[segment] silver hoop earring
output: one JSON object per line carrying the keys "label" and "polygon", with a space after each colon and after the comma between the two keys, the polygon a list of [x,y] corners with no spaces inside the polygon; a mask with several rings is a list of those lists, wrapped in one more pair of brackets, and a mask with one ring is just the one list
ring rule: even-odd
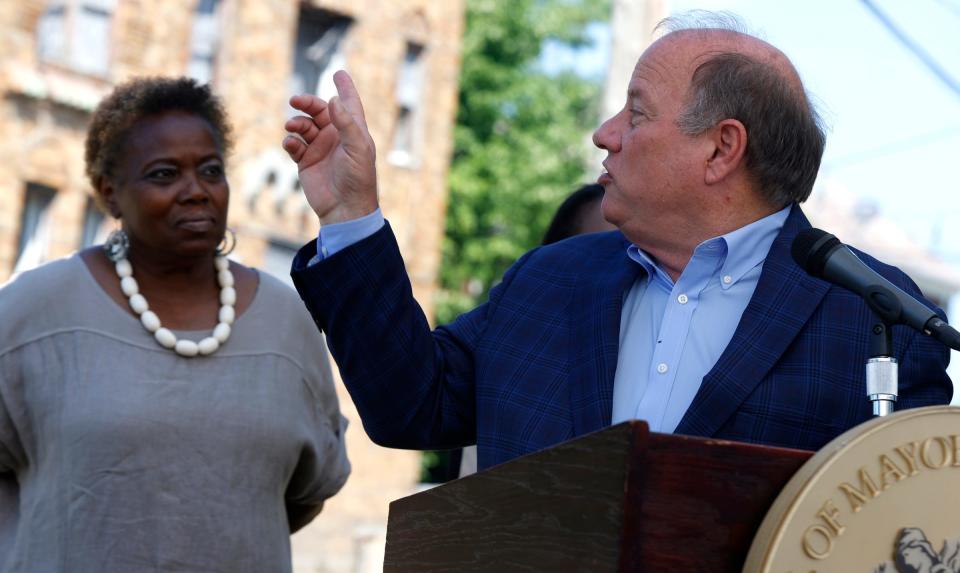
{"label": "silver hoop earring", "polygon": [[111,261],[116,262],[126,258],[129,248],[129,237],[121,227],[110,233],[102,247],[107,256]]}
{"label": "silver hoop earring", "polygon": [[224,238],[215,250],[216,255],[219,256],[225,257],[232,253],[236,246],[237,242],[236,233],[229,227],[225,229]]}

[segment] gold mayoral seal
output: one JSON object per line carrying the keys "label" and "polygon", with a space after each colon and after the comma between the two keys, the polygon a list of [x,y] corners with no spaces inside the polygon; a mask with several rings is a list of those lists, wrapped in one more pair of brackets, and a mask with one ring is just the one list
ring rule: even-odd
{"label": "gold mayoral seal", "polygon": [[753,541],[744,569],[744,573],[960,573],[960,407],[937,406],[907,410],[866,422],[842,434],[815,454],[791,479],[771,507]]}

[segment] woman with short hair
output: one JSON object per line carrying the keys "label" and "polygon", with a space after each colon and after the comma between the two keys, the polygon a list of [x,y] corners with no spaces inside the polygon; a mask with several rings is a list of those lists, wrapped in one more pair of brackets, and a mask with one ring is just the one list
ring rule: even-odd
{"label": "woman with short hair", "polygon": [[100,203],[121,223],[103,248],[92,248],[24,273],[0,292],[0,571],[30,573],[173,571],[238,573],[291,570],[289,534],[317,516],[325,500],[340,490],[349,472],[344,443],[345,420],[340,414],[324,342],[294,291],[275,279],[227,259],[223,250],[229,198],[224,161],[230,146],[230,129],[221,103],[207,88],[187,79],[150,78],[121,84],[95,111],[86,141],[86,170]]}

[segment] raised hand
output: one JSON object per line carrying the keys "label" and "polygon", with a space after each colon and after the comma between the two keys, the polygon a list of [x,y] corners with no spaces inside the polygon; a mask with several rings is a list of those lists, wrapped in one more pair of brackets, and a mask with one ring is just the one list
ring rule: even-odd
{"label": "raised hand", "polygon": [[305,94],[293,96],[290,100],[291,106],[307,115],[289,119],[284,126],[290,134],[283,141],[283,148],[298,165],[300,181],[309,204],[318,215],[321,225],[356,219],[372,212],[378,207],[375,159],[375,146],[366,124],[361,100],[350,76],[345,71],[337,71],[333,78],[339,95],[327,102],[313,95]]}

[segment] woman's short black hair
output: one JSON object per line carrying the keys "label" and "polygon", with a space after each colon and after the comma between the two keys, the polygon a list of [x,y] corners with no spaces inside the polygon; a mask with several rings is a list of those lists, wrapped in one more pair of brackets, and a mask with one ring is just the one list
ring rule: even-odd
{"label": "woman's short black hair", "polygon": [[601,200],[604,194],[604,188],[600,185],[595,183],[581,186],[568,197],[559,207],[549,225],[541,244],[546,245],[577,235],[584,216],[585,208],[597,201]]}
{"label": "woman's short black hair", "polygon": [[90,182],[96,191],[104,179],[113,177],[118,158],[130,129],[143,118],[173,111],[180,111],[199,116],[208,122],[222,151],[226,156],[231,146],[231,130],[223,104],[207,85],[199,85],[195,80],[188,78],[145,77],[135,79],[117,86],[98,106],[94,112],[87,134],[85,146],[85,169]]}

